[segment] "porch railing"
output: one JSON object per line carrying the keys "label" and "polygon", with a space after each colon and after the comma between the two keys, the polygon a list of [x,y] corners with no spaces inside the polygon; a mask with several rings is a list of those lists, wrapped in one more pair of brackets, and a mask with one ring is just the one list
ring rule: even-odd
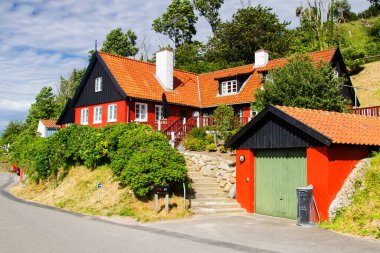
{"label": "porch railing", "polygon": [[380,106],[374,106],[372,107],[368,107],[358,108],[352,109],[352,113],[354,114],[368,116],[380,117]]}
{"label": "porch railing", "polygon": [[[200,121],[199,127],[212,127],[217,125],[217,123],[214,117],[200,117],[199,123]],[[239,127],[246,124],[250,121],[250,117],[235,117],[232,123],[233,127]]]}

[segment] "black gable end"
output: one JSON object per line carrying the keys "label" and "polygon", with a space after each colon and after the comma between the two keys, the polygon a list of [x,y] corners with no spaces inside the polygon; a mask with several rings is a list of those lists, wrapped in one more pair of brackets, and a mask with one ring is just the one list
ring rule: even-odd
{"label": "black gable end", "polygon": [[240,143],[239,141],[238,147],[242,149],[255,149],[278,148],[294,148],[314,146],[323,146],[324,144],[309,135],[306,134],[301,130],[297,128],[280,118],[272,114],[266,117],[255,126],[255,128],[248,132],[242,137]]}
{"label": "black gable end", "polygon": [[[95,59],[95,61],[91,67],[93,68],[90,71],[83,81],[84,82],[79,93],[76,100],[75,107],[80,107],[111,102],[123,100],[124,98],[116,88],[111,78],[104,67],[98,59]],[[102,91],[95,92],[95,79],[102,76]]]}
{"label": "black gable end", "polygon": [[299,121],[278,109],[269,105],[249,123],[244,127],[224,145],[228,148],[247,149],[285,148],[295,148],[315,146],[328,146],[331,144],[331,140],[327,137],[323,135]]}

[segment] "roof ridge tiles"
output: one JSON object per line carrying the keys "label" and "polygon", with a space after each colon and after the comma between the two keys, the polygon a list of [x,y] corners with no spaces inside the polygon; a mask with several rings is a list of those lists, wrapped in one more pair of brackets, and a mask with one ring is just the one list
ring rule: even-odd
{"label": "roof ridge tiles", "polygon": [[[99,53],[108,55],[112,57],[115,57],[127,60],[134,61],[134,62],[146,64],[152,66],[156,67],[156,64],[139,60],[138,60],[124,56],[122,56],[106,52],[102,51],[99,51]],[[191,74],[195,75],[199,75],[199,74],[188,71],[183,70],[175,68],[172,69],[175,71]]]}

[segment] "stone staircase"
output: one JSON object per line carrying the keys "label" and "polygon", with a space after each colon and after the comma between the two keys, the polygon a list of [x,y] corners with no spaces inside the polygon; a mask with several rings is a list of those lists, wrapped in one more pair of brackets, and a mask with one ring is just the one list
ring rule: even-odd
{"label": "stone staircase", "polygon": [[235,199],[226,198],[226,194],[216,181],[215,178],[203,176],[201,172],[196,172],[193,168],[189,168],[188,176],[192,179],[192,183],[193,191],[189,195],[191,202],[191,207],[195,214],[205,215],[216,214],[244,214],[245,210],[241,208]]}

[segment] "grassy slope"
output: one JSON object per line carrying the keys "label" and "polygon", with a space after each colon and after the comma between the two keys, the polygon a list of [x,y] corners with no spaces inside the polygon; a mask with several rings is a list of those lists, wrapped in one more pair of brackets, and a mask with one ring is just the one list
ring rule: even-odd
{"label": "grassy slope", "polygon": [[369,63],[364,65],[364,70],[358,74],[350,77],[354,86],[361,88],[366,88],[364,89],[358,89],[358,97],[362,107],[373,106],[380,105],[380,61]]}
{"label": "grassy slope", "polygon": [[[362,24],[360,20],[356,20],[358,21],[354,21],[347,23],[343,23],[339,25],[339,30],[347,42],[349,42],[353,45],[360,49],[364,49],[365,47],[371,40],[367,32],[367,28]],[[367,19],[368,22],[371,22],[375,20],[374,18],[372,19]]]}
{"label": "grassy slope", "polygon": [[353,201],[352,205],[345,209],[335,218],[331,224],[322,224],[323,227],[345,233],[349,233],[362,236],[368,236],[376,238],[380,238],[380,152],[376,156],[371,159],[371,166],[366,173],[364,182],[358,182],[358,188],[353,197]]}
{"label": "grassy slope", "polygon": [[[101,168],[91,171],[83,167],[78,167],[70,170],[69,174],[59,185],[55,190],[51,183],[31,184],[25,188],[18,186],[12,189],[12,193],[18,197],[72,211],[85,214],[99,216],[128,216],[136,219],[140,221],[149,221],[173,219],[181,218],[189,214],[183,211],[183,198],[174,196],[169,201],[171,209],[168,215],[164,210],[164,202],[160,198],[159,207],[163,210],[156,215],[154,211],[154,204],[152,201],[144,202],[139,201],[130,194],[128,188],[120,188],[118,182],[113,179],[112,172],[109,168]],[[100,200],[100,204],[98,201],[99,196],[97,186],[100,181],[103,187],[101,191]]]}

